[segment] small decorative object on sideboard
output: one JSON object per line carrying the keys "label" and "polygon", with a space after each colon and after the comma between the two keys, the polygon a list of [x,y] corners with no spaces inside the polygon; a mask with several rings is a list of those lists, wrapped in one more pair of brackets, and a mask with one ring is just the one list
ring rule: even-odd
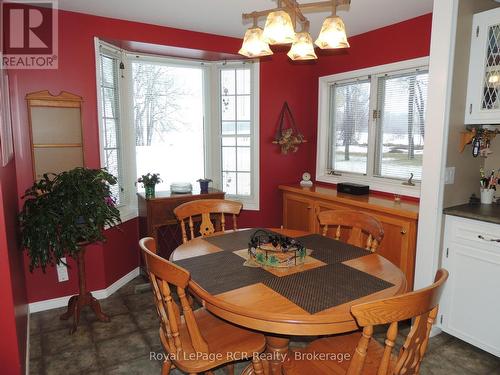
{"label": "small decorative object on sideboard", "polygon": [[208,193],[208,186],[211,181],[213,180],[204,178],[202,179],[198,179],[197,182],[199,182],[200,186],[200,193],[204,194]]}
{"label": "small decorative object on sideboard", "polygon": [[145,189],[145,193],[146,199],[150,199],[155,197],[155,188],[156,184],[158,184],[162,181],[159,174],[157,173],[147,173],[146,175],[142,175],[138,180],[138,182],[143,184],[143,186]]}
{"label": "small decorative object on sideboard", "polygon": [[341,193],[345,193],[355,195],[364,195],[369,194],[369,186],[367,185],[358,184],[354,183],[338,183],[337,186],[337,192]]}
{"label": "small decorative object on sideboard", "polygon": [[313,186],[313,182],[311,181],[311,177],[310,173],[306,172],[305,171],[302,175],[302,179],[300,183],[300,186],[305,187],[311,187]]}
{"label": "small decorative object on sideboard", "polygon": [[192,187],[191,183],[183,182],[173,182],[170,186],[170,191],[173,193],[180,194],[184,194],[191,193],[192,191]]}
{"label": "small decorative object on sideboard", "polygon": [[[308,142],[300,132],[295,122],[294,118],[290,109],[287,102],[285,102],[281,110],[279,120],[279,125],[273,143],[280,145],[281,153],[286,155],[290,152],[297,152],[299,144]],[[285,128],[284,125],[286,115],[288,115],[290,126],[291,127]]]}

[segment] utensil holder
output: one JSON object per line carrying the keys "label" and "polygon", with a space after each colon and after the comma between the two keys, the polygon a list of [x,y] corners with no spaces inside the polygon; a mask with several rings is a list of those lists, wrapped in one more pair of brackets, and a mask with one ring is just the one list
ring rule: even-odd
{"label": "utensil holder", "polygon": [[494,199],[495,191],[494,189],[481,189],[480,194],[480,198],[481,204],[492,204]]}

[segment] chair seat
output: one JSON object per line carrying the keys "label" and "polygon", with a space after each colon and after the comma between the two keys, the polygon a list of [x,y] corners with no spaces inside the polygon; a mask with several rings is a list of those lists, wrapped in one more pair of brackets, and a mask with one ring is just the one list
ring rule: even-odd
{"label": "chair seat", "polygon": [[[264,335],[236,326],[218,318],[203,308],[194,311],[195,317],[203,337],[209,345],[209,353],[205,355],[196,352],[192,346],[184,319],[182,319],[182,324],[179,328],[180,337],[184,351],[177,356],[175,363],[176,367],[183,371],[190,373],[198,373],[210,370],[221,365],[241,359],[251,359],[253,354],[262,352],[266,345],[265,339]],[[160,337],[162,342],[165,340],[160,327]],[[163,343],[164,348],[166,351],[167,345]]]}
{"label": "chair seat", "polygon": [[[314,341],[304,349],[296,350],[290,355],[290,359],[284,365],[285,374],[289,375],[312,374],[346,374],[357,345],[361,337],[361,332],[358,331],[353,333],[323,338]],[[363,374],[369,375],[376,374],[385,348],[376,341],[372,339],[369,344],[365,363],[363,369]],[[392,369],[395,364],[395,357],[391,362]],[[349,359],[345,359],[347,353],[350,355]]]}

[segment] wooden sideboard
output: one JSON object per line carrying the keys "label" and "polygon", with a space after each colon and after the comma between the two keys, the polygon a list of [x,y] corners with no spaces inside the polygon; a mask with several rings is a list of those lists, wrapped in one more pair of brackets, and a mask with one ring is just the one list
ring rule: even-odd
{"label": "wooden sideboard", "polygon": [[380,220],[384,229],[384,238],[376,251],[399,267],[406,274],[408,290],[412,290],[414,277],[417,226],[419,205],[415,202],[397,202],[389,198],[372,194],[364,196],[356,196],[347,194],[337,193],[336,189],[319,186],[307,187],[301,187],[297,185],[280,185],[279,189],[283,191],[283,224],[285,228],[308,231],[320,234],[320,227],[317,218],[318,213],[325,210],[350,209],[366,212]]}
{"label": "wooden sideboard", "polygon": [[140,237],[149,236],[154,237],[157,241],[159,253],[164,257],[169,258],[170,254],[182,241],[180,227],[174,214],[173,209],[181,204],[194,200],[203,199],[224,199],[225,193],[215,189],[209,188],[208,193],[202,194],[196,191],[188,194],[176,194],[169,191],[157,192],[155,198],[150,199],[146,199],[144,193],[137,193],[138,199],[138,206],[140,233]]}

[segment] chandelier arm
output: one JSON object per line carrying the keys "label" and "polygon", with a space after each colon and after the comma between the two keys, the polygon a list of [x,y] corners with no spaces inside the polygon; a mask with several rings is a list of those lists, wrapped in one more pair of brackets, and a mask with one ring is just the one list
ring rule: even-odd
{"label": "chandelier arm", "polygon": [[[332,9],[332,6],[350,5],[351,0],[336,0],[322,1],[304,4],[298,4],[295,0],[291,0],[297,4],[298,9],[302,12],[303,11],[321,11],[325,10]],[[260,11],[256,11],[249,13],[243,13],[242,16],[243,20],[251,19],[255,18],[266,17],[269,13],[281,10],[289,10],[289,7],[282,5],[280,1],[279,7],[271,9]],[[281,0],[284,1],[291,1],[289,0]],[[306,17],[302,15],[304,18]]]}

